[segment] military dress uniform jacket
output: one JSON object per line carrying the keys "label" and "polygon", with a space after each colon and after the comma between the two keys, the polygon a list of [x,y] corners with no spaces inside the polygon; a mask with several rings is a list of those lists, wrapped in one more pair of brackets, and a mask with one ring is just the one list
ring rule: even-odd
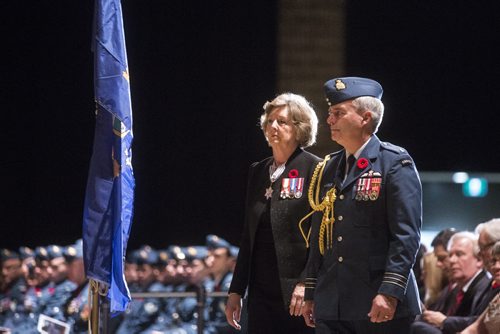
{"label": "military dress uniform jacket", "polygon": [[[273,191],[270,206],[271,224],[275,247],[282,293],[285,307],[289,305],[292,293],[295,286],[299,281],[303,281],[305,274],[304,270],[307,259],[307,248],[298,226],[299,221],[311,211],[307,197],[307,192],[313,171],[320,159],[314,155],[298,147],[288,160],[284,171],[281,175],[272,185]],[[252,164],[249,170],[246,201],[244,229],[236,266],[229,292],[235,292],[243,296],[248,286],[251,271],[252,253],[258,224],[268,201],[265,196],[266,190],[270,185],[269,167],[273,164],[273,158],[269,157],[263,161]],[[283,178],[289,178],[291,172],[298,172],[298,178],[304,178],[303,189],[301,196],[285,199],[280,197]],[[309,229],[310,219],[303,223],[305,231]]]}
{"label": "military dress uniform jacket", "polygon": [[334,218],[332,246],[321,255],[318,242],[319,228],[323,214],[319,211],[313,216],[310,255],[307,267],[306,292],[306,300],[312,300],[314,295],[316,319],[353,321],[367,320],[373,298],[379,293],[395,297],[399,300],[394,318],[413,316],[420,313],[418,290],[412,269],[419,246],[422,212],[421,183],[412,159],[405,149],[383,142],[373,135],[343,183],[345,168],[345,150],[332,154],[325,167],[320,187],[321,198],[330,188],[335,187],[337,196],[334,205]]}

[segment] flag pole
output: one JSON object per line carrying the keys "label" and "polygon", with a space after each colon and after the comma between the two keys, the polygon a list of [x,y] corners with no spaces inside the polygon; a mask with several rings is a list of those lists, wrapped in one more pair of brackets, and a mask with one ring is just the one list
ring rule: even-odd
{"label": "flag pole", "polygon": [[90,323],[90,333],[94,334],[98,334],[99,332],[99,283],[91,278],[90,282],[91,298],[91,315],[89,319]]}

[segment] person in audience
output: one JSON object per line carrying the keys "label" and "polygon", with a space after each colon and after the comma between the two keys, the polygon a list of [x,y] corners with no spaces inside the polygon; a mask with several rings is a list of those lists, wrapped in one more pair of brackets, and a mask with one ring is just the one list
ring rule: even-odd
{"label": "person in audience", "polygon": [[483,264],[479,255],[479,248],[477,242],[477,235],[470,232],[465,231],[454,234],[451,238],[448,246],[450,270],[450,278],[456,284],[455,288],[455,298],[445,315],[443,312],[428,310],[424,311],[419,321],[414,322],[411,326],[410,333],[415,334],[448,333],[454,333],[463,329],[464,317],[473,315],[478,312],[478,307],[481,303],[490,283],[487,273],[483,268]]}
{"label": "person in audience", "polygon": [[500,331],[500,241],[498,241],[493,245],[491,247],[491,256],[488,265],[493,276],[492,288],[496,293],[483,312],[477,319],[460,333],[463,334],[498,334]]}

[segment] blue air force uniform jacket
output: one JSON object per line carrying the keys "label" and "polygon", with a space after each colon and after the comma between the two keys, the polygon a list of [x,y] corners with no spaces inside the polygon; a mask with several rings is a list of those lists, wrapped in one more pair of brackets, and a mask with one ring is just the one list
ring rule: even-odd
{"label": "blue air force uniform jacket", "polygon": [[310,241],[311,247],[307,268],[306,289],[306,300],[315,300],[315,319],[355,321],[368,320],[373,298],[379,293],[392,296],[398,299],[398,303],[395,318],[415,315],[420,313],[418,290],[412,269],[419,246],[422,214],[421,183],[412,159],[405,149],[380,141],[374,134],[343,183],[345,167],[345,150],[331,154],[330,158],[325,167],[320,187],[321,198],[330,188],[335,187],[337,196],[334,205],[334,222],[331,248],[325,250],[323,257],[319,251],[319,229],[323,213],[318,212],[314,214]]}

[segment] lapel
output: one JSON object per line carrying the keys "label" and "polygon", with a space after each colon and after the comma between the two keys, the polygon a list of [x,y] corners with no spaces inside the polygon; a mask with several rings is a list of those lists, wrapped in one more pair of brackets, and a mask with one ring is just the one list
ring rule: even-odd
{"label": "lapel", "polygon": [[[342,192],[348,187],[362,175],[372,169],[373,163],[377,160],[380,149],[380,141],[376,135],[372,135],[370,141],[361,153],[350,172],[347,176],[345,181],[341,184],[340,191]],[[366,159],[368,163],[365,168],[359,168],[358,163],[360,159]],[[343,175],[345,168],[337,168],[337,174],[341,174],[340,180],[342,180]],[[342,155],[342,163],[345,167],[345,149]]]}
{"label": "lapel", "polygon": [[[255,209],[256,217],[260,217],[266,209],[266,205],[271,205],[280,199],[280,191],[283,177],[287,177],[290,170],[298,167],[297,165],[300,161],[300,159],[295,159],[303,151],[299,146],[287,161],[285,169],[279,178],[272,185],[273,192],[270,204],[265,197],[265,190],[269,187],[270,183],[269,168],[273,162],[273,158],[271,157],[266,161],[263,167],[254,178],[255,185],[254,186],[257,192],[254,194],[255,198],[255,203],[258,203]],[[256,228],[258,221],[252,223],[252,225]],[[305,177],[305,175],[299,175],[299,177]]]}

